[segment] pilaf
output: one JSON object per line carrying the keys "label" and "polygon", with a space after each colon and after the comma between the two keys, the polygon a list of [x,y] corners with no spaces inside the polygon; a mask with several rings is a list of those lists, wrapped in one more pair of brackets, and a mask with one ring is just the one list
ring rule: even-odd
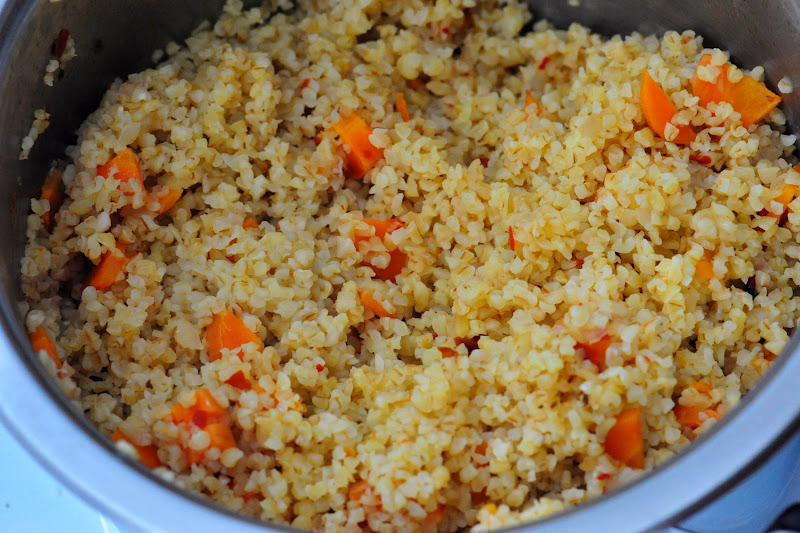
{"label": "pilaf", "polygon": [[692,32],[603,37],[575,24],[562,31],[533,18],[520,2],[422,2],[303,0],[289,9],[247,9],[229,0],[219,21],[199,27],[184,44],[167,46],[164,63],[113,84],[33,203],[22,269],[26,319],[34,347],[67,394],[121,449],[172,482],[243,513],[305,529],[357,532],[484,530],[540,517],[612,490],[673,456],[733,407],[780,353],[798,319],[800,175],[787,160],[795,148],[776,97],[758,80],[764,70],[741,71]]}

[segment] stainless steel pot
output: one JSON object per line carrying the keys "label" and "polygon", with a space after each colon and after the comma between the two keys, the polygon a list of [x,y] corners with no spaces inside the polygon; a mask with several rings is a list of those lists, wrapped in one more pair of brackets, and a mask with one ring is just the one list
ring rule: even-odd
{"label": "stainless steel pot", "polygon": [[[9,208],[0,210],[0,251],[0,420],[50,472],[128,531],[160,532],[287,531],[235,515],[196,496],[182,493],[116,451],[104,437],[60,393],[33,356],[17,303],[21,300],[19,269],[30,197],[38,193],[50,160],[62,156],[78,125],[95,107],[111,79],[150,66],[150,52],[172,40],[181,41],[200,21],[216,17],[223,0],[192,0],[165,2],[157,0],[68,0],[54,4],[48,0],[0,0],[0,196]],[[678,457],[626,487],[574,509],[518,530],[545,532],[615,532],[655,530],[686,517],[736,484],[770,457],[798,428],[800,413],[798,335],[758,385],[730,415]],[[788,74],[800,88],[800,53],[792,42],[800,33],[800,2],[789,0],[583,0],[578,8],[569,6],[566,0],[529,0],[537,17],[546,17],[562,27],[575,20],[606,34],[632,32],[659,33],[669,29],[693,29],[707,38],[706,43],[730,50],[737,65],[765,65],[770,86]],[[75,37],[78,53],[54,88],[44,87],[42,77],[53,39],[65,27]],[[36,145],[29,161],[18,161],[21,140],[28,132],[34,109],[44,106],[51,114],[52,125]],[[785,96],[783,109],[792,125],[800,124],[800,97],[795,93]]]}

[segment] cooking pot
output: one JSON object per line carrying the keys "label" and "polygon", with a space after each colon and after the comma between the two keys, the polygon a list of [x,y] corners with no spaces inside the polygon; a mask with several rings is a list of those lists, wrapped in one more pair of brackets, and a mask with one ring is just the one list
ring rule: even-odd
{"label": "cooking pot", "polygon": [[[0,195],[6,207],[0,211],[0,251],[0,421],[57,478],[128,531],[159,532],[286,531],[290,529],[239,516],[195,495],[184,493],[123,455],[62,394],[32,353],[19,304],[22,300],[19,271],[30,198],[38,194],[50,161],[61,156],[75,138],[74,131],[97,104],[112,79],[152,66],[151,53],[171,41],[181,42],[202,20],[217,18],[223,0],[157,1],[153,0],[0,0]],[[583,505],[515,530],[535,532],[616,532],[655,530],[677,523],[708,504],[759,468],[796,433],[800,414],[798,335],[794,335],[784,352],[760,382],[730,414],[678,456],[625,487]],[[561,28],[578,21],[603,34],[694,29],[706,38],[705,44],[729,50],[735,63],[745,68],[763,64],[768,85],[774,88],[779,79],[789,75],[800,88],[800,53],[792,44],[800,32],[800,2],[789,0],[582,0],[577,7],[564,0],[529,0],[537,18],[547,18]],[[52,88],[41,82],[54,38],[65,28],[75,39],[78,54]],[[35,145],[29,160],[19,161],[21,139],[28,133],[35,109],[44,107],[51,115],[51,125]],[[796,92],[785,96],[782,107],[791,125],[800,125],[800,101]]]}

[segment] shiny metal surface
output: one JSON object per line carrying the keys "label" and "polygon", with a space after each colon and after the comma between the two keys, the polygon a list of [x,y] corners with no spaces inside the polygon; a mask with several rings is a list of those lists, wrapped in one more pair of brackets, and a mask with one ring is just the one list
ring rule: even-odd
{"label": "shiny metal surface", "polygon": [[[0,197],[8,203],[0,212],[0,251],[0,419],[52,474],[129,531],[285,531],[235,516],[194,496],[182,494],[138,465],[120,456],[74,408],[66,403],[32,357],[17,303],[20,297],[18,267],[24,241],[24,225],[29,206],[27,199],[38,191],[50,160],[61,155],[74,138],[73,132],[96,104],[110,80],[150,65],[150,53],[170,40],[179,40],[203,19],[215,17],[222,0],[161,1],[155,0],[68,0],[63,2],[0,0]],[[800,372],[800,358],[796,353],[799,338],[795,335],[785,353],[741,405],[685,453],[622,490],[536,524],[516,529],[534,532],[645,531],[676,523],[751,472],[797,430],[800,405],[796,382]],[[706,36],[708,44],[730,49],[736,62],[745,67],[764,64],[770,86],[788,74],[800,88],[800,52],[790,44],[800,32],[800,3],[794,1],[714,0],[583,0],[578,8],[569,6],[566,0],[530,0],[536,15],[551,19],[562,27],[575,20],[603,33],[650,32],[690,28]],[[54,88],[45,87],[41,81],[53,38],[66,27],[76,39],[78,53]],[[50,110],[52,126],[38,141],[29,161],[18,161],[20,143],[30,127],[34,108]],[[800,124],[800,103],[796,94],[786,96],[783,107],[792,124]]]}

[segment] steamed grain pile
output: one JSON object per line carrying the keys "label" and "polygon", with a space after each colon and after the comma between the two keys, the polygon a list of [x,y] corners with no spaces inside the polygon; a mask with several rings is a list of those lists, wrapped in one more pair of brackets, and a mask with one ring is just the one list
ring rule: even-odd
{"label": "steamed grain pile", "polygon": [[[791,155],[795,137],[783,134],[784,118],[757,80],[764,69],[743,73],[692,33],[603,38],[576,24],[563,32],[541,23],[525,26],[532,16],[518,2],[317,1],[274,13],[230,2],[218,23],[201,27],[158,66],[115,83],[82,128],[65,164],[56,165],[39,200],[33,200],[22,272],[31,339],[66,392],[119,447],[176,484],[260,519],[327,531],[451,531],[476,524],[479,530],[538,517],[602,494],[672,456],[732,408],[779,354],[798,318],[800,203],[794,201],[800,176],[784,158]],[[753,112],[747,96],[764,95],[770,104]]]}

